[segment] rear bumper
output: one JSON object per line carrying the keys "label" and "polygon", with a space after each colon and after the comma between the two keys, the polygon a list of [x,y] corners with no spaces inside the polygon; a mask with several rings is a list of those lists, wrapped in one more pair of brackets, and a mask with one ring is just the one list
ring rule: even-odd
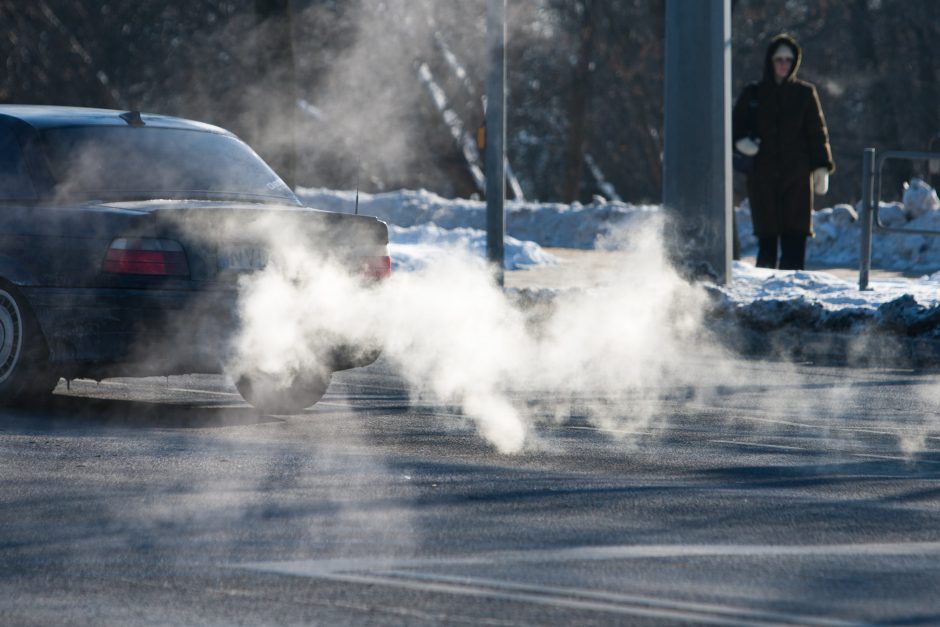
{"label": "rear bumper", "polygon": [[231,340],[237,330],[237,292],[230,290],[199,291],[165,290],[43,288],[22,288],[24,295],[30,304],[46,339],[52,364],[65,375],[101,376],[175,374],[194,372],[220,372],[230,351]]}
{"label": "rear bumper", "polygon": [[[194,373],[221,373],[233,352],[233,342],[239,332],[238,292],[232,289],[206,289],[197,291],[146,289],[33,288],[21,288],[36,317],[47,343],[53,368],[65,377],[149,376]],[[341,370],[370,364],[379,356],[378,349],[338,345],[332,351],[332,369]]]}

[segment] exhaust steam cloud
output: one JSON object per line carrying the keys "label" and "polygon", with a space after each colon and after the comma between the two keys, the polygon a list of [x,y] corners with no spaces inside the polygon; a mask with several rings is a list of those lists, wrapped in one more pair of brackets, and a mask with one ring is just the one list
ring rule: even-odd
{"label": "exhaust steam cloud", "polygon": [[[321,256],[328,244],[270,217],[253,223],[250,237],[270,252],[266,269],[241,278],[240,316],[242,325],[228,369],[234,380],[257,371],[285,386],[301,373],[322,370],[330,347],[338,343],[360,347],[380,346],[385,358],[394,362],[415,392],[461,408],[487,440],[502,452],[519,452],[531,439],[533,426],[542,419],[565,420],[573,410],[598,424],[630,429],[652,419],[636,406],[625,412],[618,400],[660,386],[667,380],[673,385],[694,380],[683,358],[693,344],[702,344],[701,314],[705,296],[701,289],[682,280],[667,261],[661,241],[661,225],[652,224],[623,236],[622,266],[629,269],[608,286],[573,297],[559,297],[549,308],[527,313],[506,296],[484,264],[456,248],[439,257],[437,263],[419,272],[398,274],[375,285],[365,285],[353,269],[335,257]],[[232,232],[215,224],[213,233]]]}

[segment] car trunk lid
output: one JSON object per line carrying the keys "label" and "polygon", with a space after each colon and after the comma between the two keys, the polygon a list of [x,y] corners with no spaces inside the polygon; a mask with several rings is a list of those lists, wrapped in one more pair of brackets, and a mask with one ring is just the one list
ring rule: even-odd
{"label": "car trunk lid", "polygon": [[304,253],[316,259],[331,259],[370,276],[385,276],[389,270],[387,246],[388,232],[386,225],[374,217],[353,215],[289,206],[230,203],[159,201],[148,201],[137,203],[113,203],[116,208],[140,210],[149,214],[151,218],[141,223],[130,233],[122,233],[120,237],[155,237],[180,243],[186,253],[192,280],[199,282],[234,283],[240,275],[264,268],[272,255],[289,253],[292,247],[301,247]]}

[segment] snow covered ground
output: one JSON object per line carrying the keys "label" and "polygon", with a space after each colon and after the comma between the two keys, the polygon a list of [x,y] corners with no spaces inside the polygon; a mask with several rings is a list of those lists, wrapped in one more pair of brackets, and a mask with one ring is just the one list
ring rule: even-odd
{"label": "snow covered ground", "polygon": [[[744,312],[749,320],[780,316],[780,302],[816,312],[816,326],[838,314],[879,319],[889,310],[896,319],[899,309],[914,323],[940,307],[940,238],[894,234],[875,235],[873,247],[873,268],[921,274],[917,279],[871,280],[871,291],[860,292],[854,279],[850,282],[823,271],[790,272],[759,269],[745,263],[734,263],[732,285],[712,289],[726,310]],[[418,270],[453,245],[470,250],[484,263],[486,207],[483,201],[445,199],[428,191],[403,191],[359,195],[359,213],[377,216],[390,224],[390,247],[396,271]],[[510,271],[558,262],[544,247],[593,249],[615,230],[644,223],[662,211],[661,206],[598,201],[590,205],[522,202],[507,202],[506,266]],[[808,266],[858,268],[860,230],[855,207],[841,203],[814,213],[814,236],[806,249]],[[880,219],[887,226],[940,230],[940,201],[935,190],[915,178],[904,192],[904,202],[881,204]],[[349,213],[354,212],[356,193],[300,187],[298,194],[308,206]],[[750,211],[746,205],[735,209],[743,256],[756,254],[756,240],[751,233]]]}

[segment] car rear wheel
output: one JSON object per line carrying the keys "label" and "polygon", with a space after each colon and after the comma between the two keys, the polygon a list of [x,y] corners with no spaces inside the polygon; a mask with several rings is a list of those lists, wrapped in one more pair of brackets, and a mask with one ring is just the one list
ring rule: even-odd
{"label": "car rear wheel", "polygon": [[48,394],[54,389],[58,381],[58,377],[51,373],[48,361],[48,351],[38,325],[23,300],[13,288],[0,284],[0,402],[8,402]]}
{"label": "car rear wheel", "polygon": [[263,412],[271,414],[287,414],[296,413],[318,402],[326,392],[331,378],[331,371],[301,374],[286,382],[282,378],[258,372],[241,376],[236,382],[236,388],[246,401]]}

